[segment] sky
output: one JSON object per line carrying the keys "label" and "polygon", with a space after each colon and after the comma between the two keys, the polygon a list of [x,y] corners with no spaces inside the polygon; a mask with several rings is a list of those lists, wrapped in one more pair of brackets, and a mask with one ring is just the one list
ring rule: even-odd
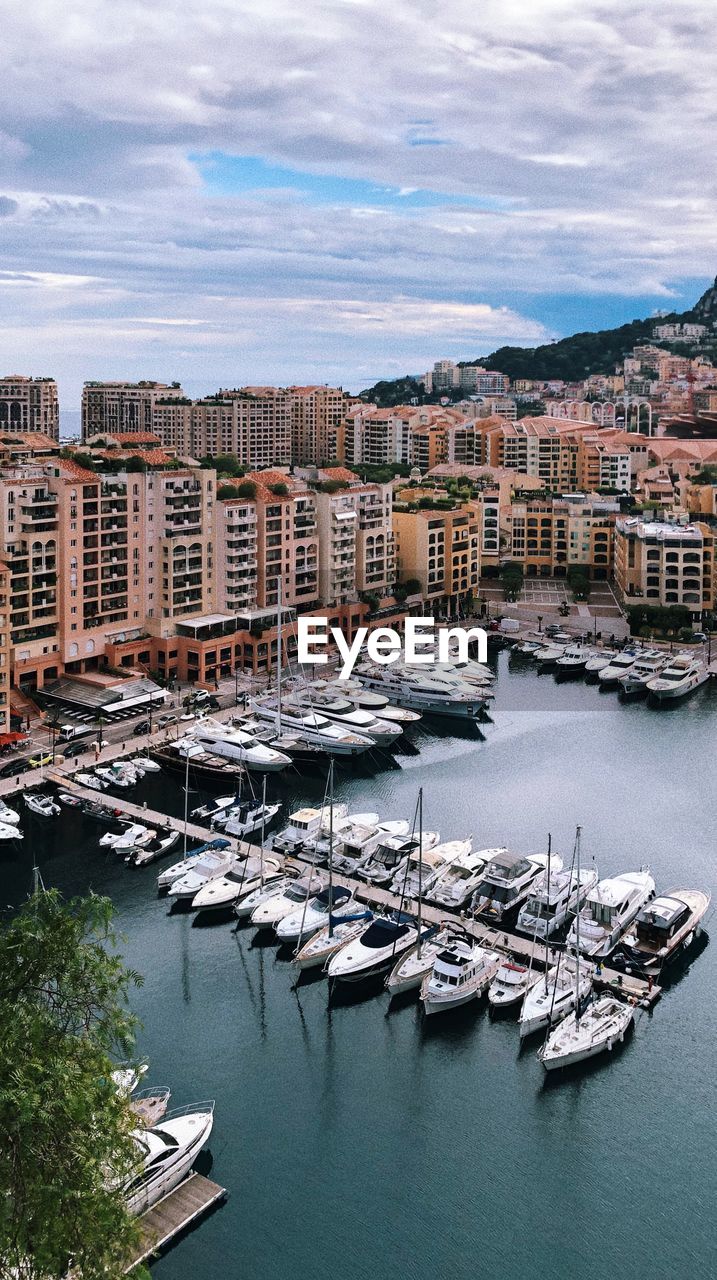
{"label": "sky", "polygon": [[714,137],[717,24],[706,0],[429,0],[112,0],[40,0],[4,9],[0,121],[0,370],[57,377],[63,409],[77,409],[84,378],[179,380],[190,396],[245,383],[329,382],[356,391],[379,378],[425,371],[437,358],[474,359],[505,343],[529,345],[691,304],[717,273]]}

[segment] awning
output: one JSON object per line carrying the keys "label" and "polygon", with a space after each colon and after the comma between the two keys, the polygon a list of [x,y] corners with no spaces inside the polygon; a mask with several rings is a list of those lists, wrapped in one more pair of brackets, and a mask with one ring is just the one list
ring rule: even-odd
{"label": "awning", "polygon": [[27,740],[25,733],[16,732],[8,732],[4,733],[0,733],[0,747]]}

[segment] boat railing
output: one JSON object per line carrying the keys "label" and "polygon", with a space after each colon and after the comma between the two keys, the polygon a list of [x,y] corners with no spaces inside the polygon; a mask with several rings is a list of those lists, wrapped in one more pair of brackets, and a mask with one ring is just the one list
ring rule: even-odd
{"label": "boat railing", "polygon": [[[197,1113],[202,1113],[213,1114],[216,1103],[214,1099],[210,1099],[184,1105],[167,1111],[162,1119],[165,1121],[174,1120],[185,1116]],[[137,1096],[132,1094],[133,1098]]]}

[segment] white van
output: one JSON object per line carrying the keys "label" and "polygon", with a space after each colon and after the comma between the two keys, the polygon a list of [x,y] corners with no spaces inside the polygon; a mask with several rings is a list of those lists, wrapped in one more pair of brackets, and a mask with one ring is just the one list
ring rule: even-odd
{"label": "white van", "polygon": [[66,724],[60,726],[58,734],[58,740],[62,742],[69,742],[80,738],[89,736],[97,733],[97,728],[91,725],[74,725]]}

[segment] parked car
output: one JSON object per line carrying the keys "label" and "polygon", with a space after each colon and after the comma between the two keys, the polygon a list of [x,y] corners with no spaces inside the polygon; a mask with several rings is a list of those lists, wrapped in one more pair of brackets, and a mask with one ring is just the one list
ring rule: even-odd
{"label": "parked car", "polygon": [[90,749],[91,744],[86,741],[80,741],[72,742],[61,748],[61,753],[65,758],[78,756],[86,752]]}
{"label": "parked car", "polygon": [[143,720],[134,725],[133,734],[136,736],[144,735],[152,731],[149,720]]}
{"label": "parked car", "polygon": [[166,726],[175,723],[177,719],[176,713],[172,712],[168,712],[159,716],[157,722],[159,726]]}
{"label": "parked car", "polygon": [[0,766],[0,778],[4,778],[11,777],[26,771],[31,767],[29,758],[25,757],[19,757],[19,758],[8,761]]}
{"label": "parked car", "polygon": [[693,632],[692,637],[693,640],[698,643],[707,643],[708,637],[704,632],[699,631]]}
{"label": "parked car", "polygon": [[46,766],[52,763],[53,757],[51,752],[41,752],[29,758],[29,767],[34,769]]}

